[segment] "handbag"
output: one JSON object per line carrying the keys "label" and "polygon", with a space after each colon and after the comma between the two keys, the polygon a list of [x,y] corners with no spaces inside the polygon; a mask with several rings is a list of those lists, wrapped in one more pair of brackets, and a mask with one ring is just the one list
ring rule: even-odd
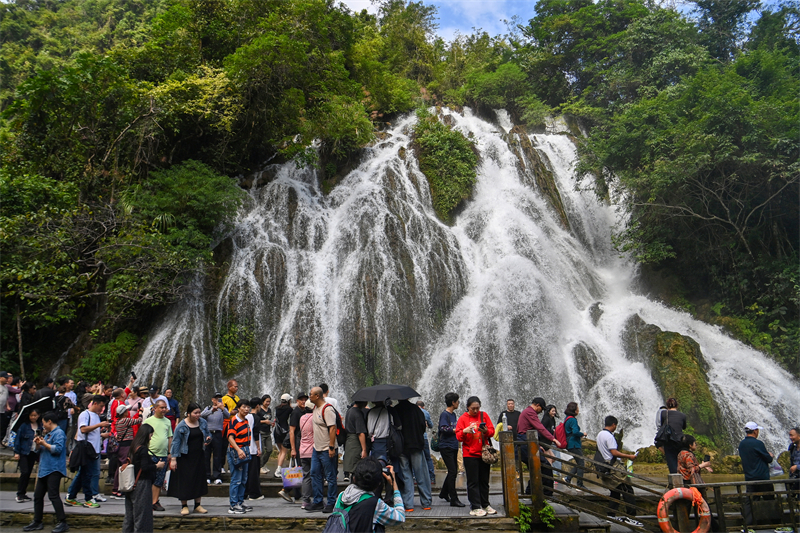
{"label": "handbag", "polygon": [[435,432],[431,439],[430,446],[431,450],[435,452],[440,452],[439,437],[438,431],[436,432]]}
{"label": "handbag", "polygon": [[654,443],[657,448],[664,447],[667,443],[676,442],[679,440],[675,438],[673,431],[669,423],[669,410],[667,410],[666,420],[662,424],[655,436]]}
{"label": "handbag", "polygon": [[237,452],[233,448],[229,448],[229,460],[235,467],[242,463],[250,461],[251,459],[250,449],[248,445],[241,449],[245,452],[245,458],[240,458]]}
{"label": "handbag", "polygon": [[[499,460],[499,451],[491,445],[491,438],[488,438],[484,444],[481,451],[481,457],[484,463],[491,465],[496,464]],[[484,414],[485,413],[481,412],[481,421],[484,422]]]}
{"label": "handbag", "polygon": [[114,435],[110,435],[107,440],[106,453],[111,454],[116,453],[119,449],[119,443],[117,439]]}
{"label": "handbag", "polygon": [[[291,489],[302,486],[303,480],[303,467],[297,464],[297,459],[291,458],[288,467],[282,469],[283,488],[287,489]],[[295,466],[291,466],[293,462]]]}
{"label": "handbag", "polygon": [[123,493],[132,492],[138,482],[139,477],[141,474],[141,469],[134,479],[134,469],[129,460],[125,464],[118,468],[118,491]]}

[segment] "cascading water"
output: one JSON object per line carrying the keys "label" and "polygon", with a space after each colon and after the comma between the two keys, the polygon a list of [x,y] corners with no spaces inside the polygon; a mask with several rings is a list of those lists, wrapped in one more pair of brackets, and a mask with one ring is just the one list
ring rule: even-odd
{"label": "cascading water", "polygon": [[[360,165],[324,196],[314,171],[289,164],[269,166],[257,178],[233,228],[221,246],[229,251],[220,277],[198,281],[189,296],[174,306],[156,328],[134,370],[146,381],[185,381],[195,397],[206,398],[230,376],[239,379],[241,396],[294,393],[326,380],[334,396],[343,400],[359,387],[381,382],[409,383],[417,388],[435,413],[445,392],[452,390],[463,396],[479,395],[488,414],[496,416],[509,396],[523,405],[539,394],[562,410],[568,401],[579,401],[583,428],[596,433],[606,413],[616,415],[625,429],[627,447],[650,445],[655,431],[653,415],[663,400],[645,364],[626,358],[622,332],[633,314],[655,326],[694,338],[703,350],[710,386],[732,439],[750,418],[768,428],[762,435],[775,452],[783,447],[785,430],[800,419],[800,388],[797,381],[761,354],[729,338],[713,327],[633,293],[634,266],[611,249],[611,231],[617,220],[614,208],[575,188],[572,167],[577,154],[570,137],[559,132],[529,136],[513,126],[503,111],[494,125],[465,111],[463,115],[446,110],[441,114],[458,130],[472,137],[481,156],[474,194],[451,227],[439,222],[432,209],[428,184],[418,169],[409,134],[417,118],[404,117],[366,153]],[[538,180],[537,165],[552,177],[552,190]]]}

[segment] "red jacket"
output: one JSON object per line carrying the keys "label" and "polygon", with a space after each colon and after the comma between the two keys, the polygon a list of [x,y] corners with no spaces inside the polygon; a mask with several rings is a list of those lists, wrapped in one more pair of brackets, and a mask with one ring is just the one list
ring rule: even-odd
{"label": "red jacket", "polygon": [[[473,416],[466,412],[458,419],[455,430],[456,438],[463,443],[463,456],[466,457],[480,458],[482,449],[487,440],[493,436],[495,432],[490,416],[484,412],[480,411],[478,415]],[[477,429],[482,422],[486,423],[488,432],[485,436]],[[475,433],[465,432],[463,431],[472,425],[473,423],[475,428]]]}

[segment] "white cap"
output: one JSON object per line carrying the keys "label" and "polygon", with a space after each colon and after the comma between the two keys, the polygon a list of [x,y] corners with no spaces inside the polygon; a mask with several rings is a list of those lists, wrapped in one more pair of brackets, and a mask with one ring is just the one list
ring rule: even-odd
{"label": "white cap", "polygon": [[285,393],[281,396],[281,399],[282,401],[291,402],[292,398],[291,394]]}
{"label": "white cap", "polygon": [[763,427],[759,426],[754,422],[750,421],[752,422],[747,422],[745,425],[745,429],[748,431],[752,431],[765,429]]}

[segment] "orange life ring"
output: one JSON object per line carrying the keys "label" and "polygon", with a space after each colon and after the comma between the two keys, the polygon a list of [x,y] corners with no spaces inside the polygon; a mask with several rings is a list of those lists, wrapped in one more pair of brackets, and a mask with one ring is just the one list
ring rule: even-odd
{"label": "orange life ring", "polygon": [[672,503],[679,499],[684,499],[692,501],[697,507],[697,513],[700,519],[698,527],[691,533],[708,533],[711,523],[711,515],[709,507],[707,503],[697,489],[693,487],[691,488],[675,488],[665,493],[659,502],[657,510],[657,515],[659,526],[664,533],[678,533],[672,527],[669,517],[669,508]]}

